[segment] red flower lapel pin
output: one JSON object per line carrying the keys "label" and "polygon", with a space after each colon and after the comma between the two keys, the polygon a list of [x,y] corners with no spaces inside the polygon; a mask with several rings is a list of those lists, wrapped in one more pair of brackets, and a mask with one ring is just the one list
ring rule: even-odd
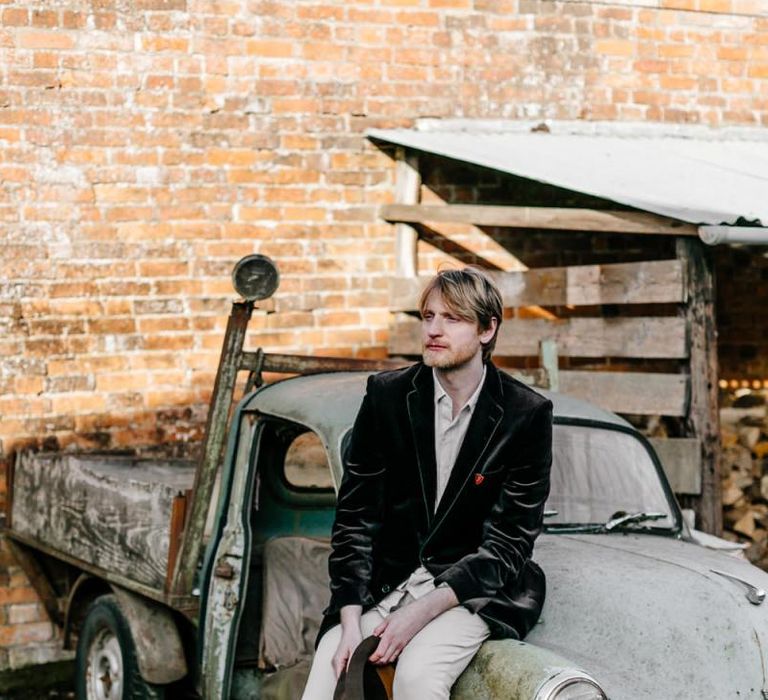
{"label": "red flower lapel pin", "polygon": [[474,482],[476,486],[480,486],[483,483],[485,476],[479,473],[474,474]]}

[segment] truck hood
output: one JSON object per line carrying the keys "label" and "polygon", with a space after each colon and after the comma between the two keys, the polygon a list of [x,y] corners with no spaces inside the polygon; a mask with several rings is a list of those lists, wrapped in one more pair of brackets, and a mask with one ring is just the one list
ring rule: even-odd
{"label": "truck hood", "polygon": [[766,674],[768,667],[768,602],[755,606],[746,599],[746,587],[712,572],[712,568],[729,573],[763,589],[768,589],[768,575],[745,561],[685,541],[648,534],[594,534],[582,535],[544,534],[537,540],[534,558],[547,574],[547,599],[539,622],[525,640],[570,659],[598,680],[611,700],[646,698],[759,698],[768,685]]}

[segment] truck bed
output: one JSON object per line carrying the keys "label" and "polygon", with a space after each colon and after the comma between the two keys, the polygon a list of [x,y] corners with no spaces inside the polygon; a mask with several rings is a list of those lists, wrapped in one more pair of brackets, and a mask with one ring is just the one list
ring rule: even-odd
{"label": "truck bed", "polygon": [[171,516],[175,498],[193,487],[195,463],[179,460],[150,460],[116,455],[22,453],[14,471],[10,531],[30,544],[38,543],[44,547],[103,570],[119,572],[131,580],[162,592],[166,583],[171,534]]}

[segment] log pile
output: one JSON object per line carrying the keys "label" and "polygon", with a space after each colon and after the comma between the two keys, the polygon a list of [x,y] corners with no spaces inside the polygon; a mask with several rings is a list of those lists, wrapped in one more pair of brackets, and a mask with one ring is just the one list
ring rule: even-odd
{"label": "log pile", "polygon": [[754,392],[736,399],[732,405],[721,408],[720,415],[723,452],[721,464],[724,538],[747,545],[745,553],[749,560],[768,571],[768,408],[765,394]]}

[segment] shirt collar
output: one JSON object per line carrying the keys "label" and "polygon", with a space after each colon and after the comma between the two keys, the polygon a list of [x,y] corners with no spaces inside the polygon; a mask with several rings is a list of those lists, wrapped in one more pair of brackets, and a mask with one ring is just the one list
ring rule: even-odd
{"label": "shirt collar", "polygon": [[[486,375],[486,368],[484,363],[481,377],[476,389],[461,409],[463,411],[467,406],[472,411],[477,403]],[[447,397],[450,401],[450,398],[440,382],[435,368],[433,366],[434,394],[435,407],[443,397]]]}

